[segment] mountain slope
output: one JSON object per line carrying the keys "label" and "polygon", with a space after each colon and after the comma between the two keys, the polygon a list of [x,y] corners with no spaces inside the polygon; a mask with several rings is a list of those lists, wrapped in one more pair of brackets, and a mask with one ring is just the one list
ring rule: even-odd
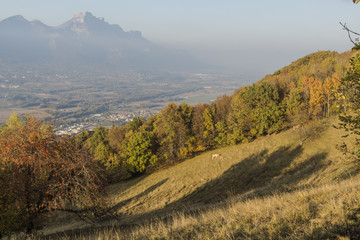
{"label": "mountain slope", "polygon": [[[263,208],[259,211],[264,211],[273,200],[275,204],[287,206],[284,211],[289,211],[293,214],[302,214],[288,210],[297,206],[292,205],[299,200],[298,196],[304,196],[303,200],[308,196],[319,194],[323,202],[328,208],[326,195],[331,194],[334,199],[345,193],[340,190],[334,193],[334,189],[338,189],[342,186],[347,193],[351,195],[348,199],[353,204],[357,203],[352,190],[360,189],[359,168],[351,162],[347,162],[343,156],[336,150],[336,146],[340,141],[343,132],[332,127],[338,121],[334,118],[328,121],[310,123],[301,128],[291,129],[281,133],[263,137],[251,143],[228,147],[205,153],[171,168],[129,181],[111,185],[108,189],[113,203],[112,213],[116,221],[104,219],[93,227],[112,226],[117,235],[127,239],[126,235],[116,229],[126,229],[130,225],[146,224],[136,234],[144,235],[148,238],[153,235],[162,238],[166,231],[170,239],[171,234],[167,229],[176,229],[179,238],[186,238],[186,231],[191,229],[193,235],[205,233],[220,234],[216,226],[209,226],[205,218],[212,216],[213,221],[222,223],[228,233],[232,232],[225,223],[232,220],[232,226],[242,232],[236,225],[241,219],[236,220],[227,217],[233,205],[240,205],[240,209],[251,206],[246,212],[250,211],[259,203]],[[74,220],[62,229],[73,228],[76,223],[78,228],[86,228],[90,226]],[[49,233],[59,231],[57,222],[55,226],[48,226],[43,233]],[[221,153],[224,158],[211,158],[212,153]],[[309,134],[309,138],[301,145],[299,143],[305,134]],[[97,234],[114,234],[105,230],[97,230]],[[174,226],[172,221],[181,221],[181,225]],[[314,218],[322,219],[320,215],[315,214]],[[155,221],[154,225],[150,226],[148,221]],[[153,229],[146,234],[145,229]],[[275,207],[271,207],[272,211],[276,212]],[[248,221],[255,221],[254,216]],[[227,205],[231,201],[232,206]],[[353,205],[348,206],[353,209]]]}
{"label": "mountain slope", "polygon": [[261,81],[273,82],[277,82],[283,84],[288,84],[291,82],[296,82],[305,77],[313,77],[321,80],[325,80],[325,78],[330,76],[334,73],[341,77],[342,77],[347,70],[349,59],[359,52],[353,50],[340,53],[332,51],[320,51],[309,54],[295,61],[272,74],[265,76]]}
{"label": "mountain slope", "polygon": [[[139,182],[133,187],[124,192],[122,188],[127,187],[129,183],[120,183],[111,187],[111,192],[115,193],[114,200],[121,201],[134,197],[160,182],[164,182],[156,191],[138,200],[138,204],[123,207],[119,212],[125,213],[137,213],[165,207],[172,203],[170,208],[183,205],[203,205],[209,203],[215,203],[228,198],[228,195],[240,194],[244,197],[256,196],[270,194],[274,191],[288,191],[306,186],[310,184],[314,186],[332,182],[352,176],[357,171],[352,164],[344,162],[345,158],[335,149],[340,140],[343,132],[331,127],[335,122],[334,118],[331,122],[314,122],[296,130],[291,129],[281,133],[260,138],[254,142],[220,149],[206,153],[166,170],[152,174]],[[309,134],[312,139],[301,145],[299,143],[305,134]],[[221,153],[223,158],[210,159],[213,153]]]}

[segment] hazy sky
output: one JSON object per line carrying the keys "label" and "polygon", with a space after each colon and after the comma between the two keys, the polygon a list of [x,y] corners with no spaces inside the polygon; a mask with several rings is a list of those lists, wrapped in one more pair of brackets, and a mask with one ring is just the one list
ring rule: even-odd
{"label": "hazy sky", "polygon": [[88,11],[98,17],[104,17],[107,22],[120,25],[125,31],[138,30],[142,32],[144,37],[156,43],[188,49],[196,55],[214,63],[229,67],[229,71],[237,71],[249,75],[260,77],[267,73],[271,73],[278,69],[307,54],[319,50],[346,51],[352,47],[345,32],[341,28],[339,21],[345,22],[355,30],[360,31],[360,5],[354,5],[351,0],[215,0],[88,0],[0,0],[0,20],[13,15],[22,15],[29,20],[37,19],[51,26],[59,25],[70,19],[74,13]]}

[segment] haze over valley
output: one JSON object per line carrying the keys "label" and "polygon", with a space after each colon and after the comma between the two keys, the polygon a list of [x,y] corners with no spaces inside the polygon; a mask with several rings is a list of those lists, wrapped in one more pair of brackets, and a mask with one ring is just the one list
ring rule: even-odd
{"label": "haze over valley", "polygon": [[356,9],[344,1],[333,0],[329,3],[311,2],[312,7],[306,2],[291,3],[283,0],[262,3],[237,1],[224,3],[203,1],[176,3],[163,1],[159,4],[144,1],[140,4],[111,0],[103,4],[80,0],[76,2],[51,3],[40,0],[38,5],[27,2],[17,3],[5,0],[4,7],[0,11],[0,122],[5,121],[13,111],[21,113],[33,113],[58,125],[88,122],[107,125],[124,123],[122,119],[141,114],[146,116],[157,112],[170,102],[207,103],[224,94],[231,94],[237,88],[253,83],[301,57],[318,50],[347,51],[351,46],[337,21],[357,23]]}
{"label": "haze over valley", "polygon": [[58,126],[85,122],[87,126],[121,124],[138,115],[145,117],[157,112],[170,102],[185,102],[193,104],[201,102],[208,102],[223,94],[229,94],[238,87],[247,83],[241,77],[225,73],[211,65],[202,62],[186,52],[172,49],[155,44],[143,37],[140,31],[124,31],[119,25],[107,23],[103,18],[96,17],[88,12],[74,14],[73,18],[59,26],[51,27],[37,20],[29,21],[20,15],[13,16],[0,21],[0,82],[0,106],[1,112],[0,121],[5,121],[13,110],[22,113],[34,113],[39,117],[52,121]]}

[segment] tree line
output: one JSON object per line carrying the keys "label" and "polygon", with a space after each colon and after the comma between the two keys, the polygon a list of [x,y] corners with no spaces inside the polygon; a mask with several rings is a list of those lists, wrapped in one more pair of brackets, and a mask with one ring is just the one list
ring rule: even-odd
{"label": "tree line", "polygon": [[[131,177],[175,164],[204,151],[228,145],[249,142],[260,136],[279,132],[284,129],[304,123],[311,119],[323,118],[342,111],[340,126],[350,133],[360,135],[360,76],[360,57],[354,51],[341,54],[330,52],[319,52],[305,57],[250,86],[239,88],[230,96],[220,96],[210,104],[198,104],[194,106],[183,103],[179,105],[171,103],[158,114],[146,119],[137,117],[124,126],[114,126],[109,129],[98,127],[92,132],[83,131],[75,137],[63,136],[56,136],[52,126],[28,116],[21,118],[14,113],[0,129],[0,236],[21,229],[31,231],[34,227],[36,217],[43,212],[56,210],[69,211],[90,216],[99,216],[106,208],[106,195],[104,187],[108,180],[115,181]],[[360,140],[357,139],[353,149],[345,144],[338,147],[345,153],[350,154],[358,161],[360,157]]]}
{"label": "tree line", "polygon": [[334,52],[317,52],[300,59],[288,66],[266,77],[253,85],[239,88],[230,96],[220,96],[210,104],[198,104],[194,106],[183,103],[179,105],[172,103],[168,104],[160,113],[147,119],[135,118],[129,123],[124,126],[114,126],[109,129],[102,127],[95,128],[93,132],[84,131],[76,137],[79,144],[87,148],[109,175],[118,180],[129,177],[159,168],[175,164],[204,151],[224,146],[252,141],[260,136],[279,132],[292,126],[302,124],[309,120],[327,117],[342,109],[346,110],[345,89],[341,87],[341,80],[347,71],[349,60],[356,52],[348,52],[341,54]]}

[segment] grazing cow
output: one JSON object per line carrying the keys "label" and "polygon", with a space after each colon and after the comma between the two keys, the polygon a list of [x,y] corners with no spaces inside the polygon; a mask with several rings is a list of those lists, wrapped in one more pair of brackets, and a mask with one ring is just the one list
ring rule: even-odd
{"label": "grazing cow", "polygon": [[222,154],[212,154],[212,159],[218,158],[218,157],[222,158],[221,155]]}

